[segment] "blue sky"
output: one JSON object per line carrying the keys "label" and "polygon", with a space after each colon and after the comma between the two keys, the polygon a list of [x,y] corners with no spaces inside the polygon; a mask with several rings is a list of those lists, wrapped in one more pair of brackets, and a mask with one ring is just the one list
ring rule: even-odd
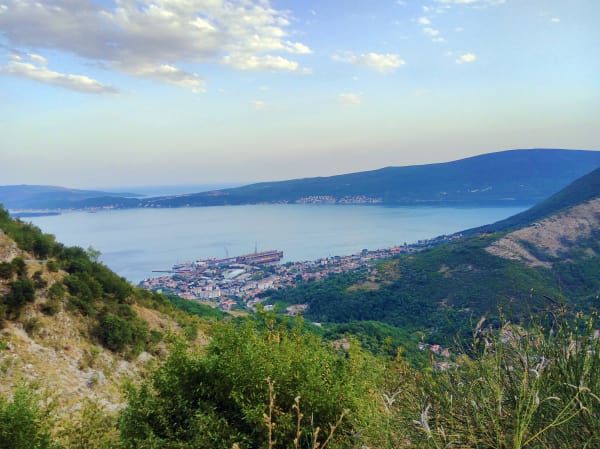
{"label": "blue sky", "polygon": [[538,147],[600,149],[600,2],[596,0],[350,0],[306,1],[228,0],[0,0],[0,184],[49,184],[79,187],[229,183],[328,175],[383,167],[444,161],[505,149]]}

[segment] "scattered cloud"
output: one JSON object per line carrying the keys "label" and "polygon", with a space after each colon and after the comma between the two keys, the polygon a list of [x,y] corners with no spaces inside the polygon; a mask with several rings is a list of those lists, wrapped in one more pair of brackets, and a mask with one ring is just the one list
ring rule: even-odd
{"label": "scattered cloud", "polygon": [[464,31],[464,28],[459,26],[454,28],[454,32],[455,32],[459,33]]}
{"label": "scattered cloud", "polygon": [[425,17],[421,17],[418,19],[418,23],[420,23],[422,25],[429,25],[431,24],[431,20],[429,18]]}
{"label": "scattered cloud", "polygon": [[553,23],[560,23],[560,18],[555,17],[553,18],[552,18],[549,20]]}
{"label": "scattered cloud", "polygon": [[342,93],[338,95],[338,104],[345,107],[353,107],[358,106],[362,103],[362,98],[361,94],[348,92],[349,93]]}
{"label": "scattered cloud", "polygon": [[266,70],[303,71],[300,63],[281,55],[305,55],[313,52],[305,43],[290,41],[287,30],[291,23],[287,12],[273,8],[268,0],[119,0],[114,2],[92,2],[88,0],[66,0],[41,2],[37,0],[3,0],[0,12],[0,25],[5,43],[19,52],[33,51],[38,59],[32,58],[30,64],[44,65],[39,53],[48,50],[68,53],[110,70],[115,70],[134,76],[149,78],[198,91],[205,85],[200,76],[182,69],[183,65],[211,63],[221,63],[239,70]]}
{"label": "scattered cloud", "polygon": [[221,61],[224,64],[240,70],[257,71],[288,71],[292,72],[301,70],[299,63],[280,56],[274,56],[270,55],[260,56],[244,54],[236,54],[232,55],[228,55],[223,57]]}
{"label": "scattered cloud", "polygon": [[254,103],[255,110],[260,111],[262,111],[266,109],[267,107],[267,103],[261,100],[255,100]]}
{"label": "scattered cloud", "polygon": [[436,37],[432,39],[432,42],[437,43],[444,43],[445,41],[446,40],[442,37]]}
{"label": "scattered cloud", "polygon": [[205,82],[196,73],[192,73],[181,70],[174,66],[165,64],[155,66],[147,65],[141,65],[136,67],[132,66],[124,66],[123,71],[131,75],[147,78],[171,84],[177,86],[191,89],[195,93],[203,93],[206,91],[204,87]]}
{"label": "scattered cloud", "polygon": [[47,65],[48,63],[47,59],[42,56],[37,54],[29,53],[28,56],[31,61],[40,65]]}
{"label": "scattered cloud", "polygon": [[388,73],[394,71],[406,63],[398,54],[385,54],[371,53],[356,55],[350,52],[339,55],[334,55],[333,60],[340,62],[350,63],[359,66],[363,66],[381,73]]}
{"label": "scattered cloud", "polygon": [[476,55],[472,53],[466,53],[461,55],[454,61],[458,64],[467,63],[469,63],[474,62],[476,59]]}
{"label": "scattered cloud", "polygon": [[436,29],[429,27],[425,27],[423,30],[424,33],[429,36],[432,37],[438,36],[440,33],[440,31]]}
{"label": "scattered cloud", "polygon": [[28,60],[23,60],[23,58],[17,55],[11,55],[10,60],[6,65],[0,67],[0,73],[4,73],[13,76],[25,78],[39,82],[64,88],[84,93],[97,94],[114,94],[118,93],[117,89],[111,86],[103,84],[96,80],[83,75],[66,74],[51,70],[47,66],[48,61],[42,56],[35,54],[28,54]]}

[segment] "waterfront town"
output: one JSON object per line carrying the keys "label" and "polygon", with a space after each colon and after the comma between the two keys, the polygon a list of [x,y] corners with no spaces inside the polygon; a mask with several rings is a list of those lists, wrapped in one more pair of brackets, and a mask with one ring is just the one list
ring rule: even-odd
{"label": "waterfront town", "polygon": [[[403,253],[411,253],[430,248],[442,242],[460,237],[460,233],[449,236],[441,236],[433,239],[421,240],[413,244],[406,244],[375,250],[365,250],[352,255],[328,257],[310,261],[279,263],[283,257],[283,252],[275,250],[266,251],[222,259],[211,258],[174,265],[171,270],[157,271],[161,275],[143,280],[138,286],[150,290],[173,294],[185,299],[209,302],[226,311],[234,309],[254,309],[257,304],[263,300],[260,294],[268,290],[294,287],[297,282],[322,279],[330,275],[369,267],[377,260],[388,259]],[[304,303],[289,306],[287,311],[291,316],[305,309]]]}

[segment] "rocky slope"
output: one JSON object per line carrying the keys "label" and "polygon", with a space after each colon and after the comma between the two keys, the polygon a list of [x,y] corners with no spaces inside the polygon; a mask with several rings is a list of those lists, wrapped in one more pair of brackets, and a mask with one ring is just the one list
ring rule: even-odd
{"label": "rocky slope", "polygon": [[[543,266],[549,268],[553,267],[551,259],[559,258],[570,249],[591,237],[594,231],[600,230],[600,198],[596,198],[539,221],[510,233],[496,241],[486,248],[489,253],[505,258],[523,262],[530,266]],[[592,248],[584,248],[589,252]],[[539,257],[543,255],[548,257]]]}
{"label": "rocky slope", "polygon": [[[167,350],[166,343],[158,343],[151,352],[142,352],[134,357],[128,357],[105,348],[92,337],[90,319],[70,307],[66,299],[60,302],[53,314],[44,313],[44,305],[50,301],[48,291],[54,283],[61,281],[67,274],[61,271],[52,272],[47,269],[47,261],[36,260],[32,254],[20,250],[15,242],[0,230],[0,262],[11,262],[18,257],[25,260],[27,275],[31,278],[38,270],[42,272],[41,278],[48,284],[44,287],[36,290],[35,300],[25,306],[18,318],[4,321],[0,334],[0,395],[9,394],[20,382],[42,388],[48,399],[56,404],[60,414],[68,414],[78,409],[86,398],[98,403],[109,412],[117,409],[123,404],[122,387],[125,381],[139,379],[152,361],[163,357]],[[136,315],[147,323],[149,329],[160,331],[162,335],[181,334],[180,326],[174,318],[158,311],[138,305],[132,305]],[[0,278],[0,296],[9,293],[10,280]],[[198,338],[199,344],[205,340],[201,332]]]}

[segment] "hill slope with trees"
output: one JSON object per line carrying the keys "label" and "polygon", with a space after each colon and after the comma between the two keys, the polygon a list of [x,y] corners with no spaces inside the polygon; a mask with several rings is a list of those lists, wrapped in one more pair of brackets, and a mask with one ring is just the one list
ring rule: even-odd
{"label": "hill slope with trees", "polygon": [[600,287],[600,169],[576,181],[538,206],[500,223],[496,229],[504,229],[507,223],[519,223],[513,232],[490,232],[495,226],[481,228],[482,233],[471,232],[465,237],[456,239],[426,251],[400,256],[393,260],[380,262],[369,270],[332,276],[322,282],[304,282],[296,288],[269,292],[269,302],[277,304],[308,304],[306,317],[317,322],[334,323],[348,323],[366,320],[383,322],[397,327],[427,330],[429,341],[450,343],[457,334],[467,335],[480,317],[486,315],[500,319],[498,312],[500,308],[514,321],[520,322],[546,309],[554,301],[567,301],[580,310],[590,310],[596,306]]}

